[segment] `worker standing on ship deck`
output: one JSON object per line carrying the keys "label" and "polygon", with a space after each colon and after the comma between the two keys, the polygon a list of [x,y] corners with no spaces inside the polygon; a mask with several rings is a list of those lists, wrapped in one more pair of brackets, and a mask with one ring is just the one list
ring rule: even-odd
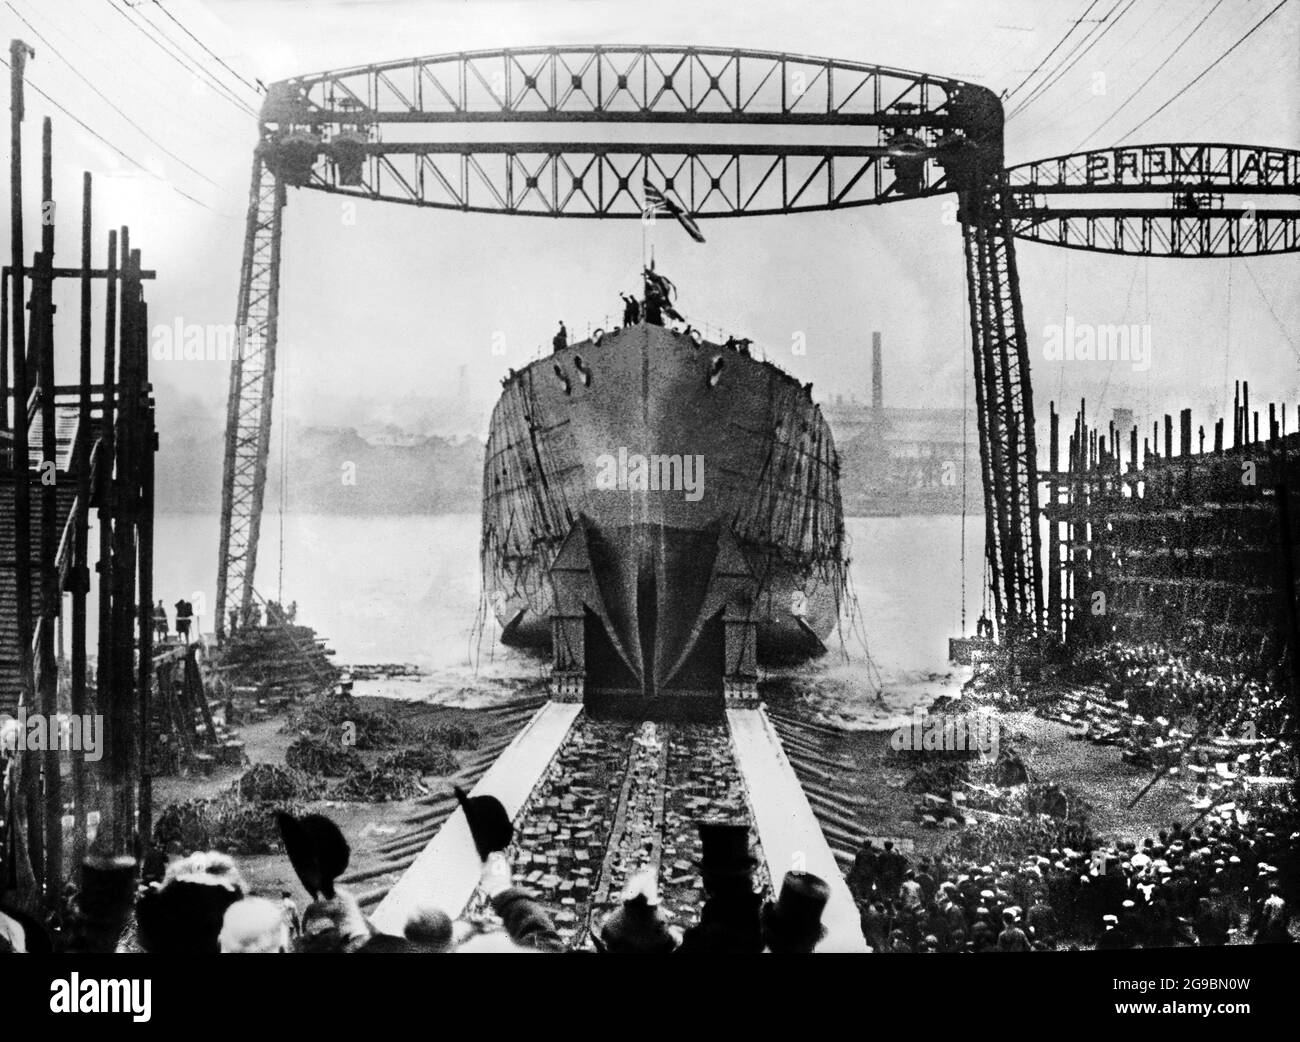
{"label": "worker standing on ship deck", "polygon": [[188,643],[189,634],[192,615],[192,605],[186,600],[182,599],[176,602],[176,632],[182,643]]}
{"label": "worker standing on ship deck", "polygon": [[644,270],[645,302],[645,321],[650,324],[663,325],[665,317],[678,322],[684,322],[683,316],[671,305],[675,294],[675,288],[669,280],[654,271],[652,267]]}
{"label": "worker standing on ship deck", "polygon": [[553,350],[558,351],[567,347],[567,330],[562,320],[559,322],[559,330],[553,338]]}
{"label": "worker standing on ship deck", "polygon": [[169,626],[167,613],[163,603],[160,599],[154,607],[153,616],[153,621],[155,636],[160,640],[165,640],[168,634]]}

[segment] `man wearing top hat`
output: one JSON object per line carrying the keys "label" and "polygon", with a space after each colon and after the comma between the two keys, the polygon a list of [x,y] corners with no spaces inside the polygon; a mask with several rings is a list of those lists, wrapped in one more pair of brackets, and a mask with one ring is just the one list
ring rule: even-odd
{"label": "man wearing top hat", "polygon": [[685,932],[679,952],[699,954],[737,954],[760,953],[764,948],[761,920],[761,896],[754,893],[752,875],[756,863],[749,850],[749,826],[715,823],[701,823],[698,827],[702,849],[699,866],[707,898],[701,910],[700,922]]}
{"label": "man wearing top hat", "polygon": [[825,881],[812,873],[791,871],[784,877],[778,901],[763,904],[761,916],[763,940],[769,953],[810,953],[826,934],[826,929],[822,922],[822,915],[830,896],[830,889]]}

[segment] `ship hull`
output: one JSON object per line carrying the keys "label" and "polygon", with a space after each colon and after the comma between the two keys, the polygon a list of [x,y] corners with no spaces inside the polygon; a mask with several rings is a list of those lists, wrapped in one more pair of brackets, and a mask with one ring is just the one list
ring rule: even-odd
{"label": "ship hull", "polygon": [[753,671],[752,663],[805,658],[820,652],[838,621],[844,592],[843,529],[834,445],[829,429],[807,391],[774,365],[644,323],[560,350],[508,379],[493,415],[484,472],[482,563],[485,595],[508,643],[552,648],[557,670],[581,675],[583,691],[716,694],[729,676]]}
{"label": "ship hull", "polygon": [[[768,582],[754,611],[758,630],[757,659],[763,665],[777,665],[805,660],[825,652],[825,642],[835,629],[841,607],[842,589],[835,575],[820,576],[778,560],[760,565],[759,569],[767,572]],[[493,613],[502,631],[503,644],[549,651],[552,643],[551,619],[555,600],[547,578],[548,565],[539,559],[519,571],[520,585],[537,587],[538,595],[530,599],[512,599],[505,602],[515,608]],[[671,538],[671,534],[656,533],[653,538]],[[524,569],[532,578],[523,578]]]}

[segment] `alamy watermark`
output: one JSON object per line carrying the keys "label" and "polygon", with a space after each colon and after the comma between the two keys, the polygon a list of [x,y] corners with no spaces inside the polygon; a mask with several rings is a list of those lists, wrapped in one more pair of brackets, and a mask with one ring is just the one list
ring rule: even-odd
{"label": "alamy watermark", "polygon": [[56,978],[50,982],[50,996],[49,1008],[52,1013],[88,1014],[95,1013],[130,1014],[133,1022],[142,1023],[151,1020],[151,979],[123,978],[118,979],[84,978],[74,970],[67,978]]}
{"label": "alamy watermark", "polygon": [[87,762],[98,762],[103,756],[105,725],[103,716],[98,714],[60,714],[52,718],[40,713],[28,713],[25,707],[18,707],[17,717],[0,713],[0,752],[9,757],[16,752],[63,751],[83,754]]}
{"label": "alamy watermark", "polygon": [[987,709],[965,714],[930,714],[918,705],[913,708],[911,722],[895,730],[889,742],[894,751],[909,751],[976,752],[997,758],[1000,747],[1000,726],[996,717]]}
{"label": "alamy watermark", "polygon": [[1130,361],[1134,372],[1145,372],[1150,368],[1152,351],[1151,328],[1149,324],[1118,325],[1101,325],[1086,323],[1076,323],[1072,317],[1066,317],[1064,325],[1049,324],[1044,327],[1044,358],[1048,361]]}
{"label": "alamy watermark", "polygon": [[185,323],[179,315],[171,325],[159,324],[154,326],[151,332],[151,357],[156,361],[232,361],[238,358],[247,358],[264,345],[264,337],[249,326],[240,327],[235,324],[209,324]]}
{"label": "alamy watermark", "polygon": [[703,498],[705,461],[704,455],[672,455],[629,453],[627,447],[620,447],[616,455],[605,453],[596,458],[595,488],[602,490],[639,491],[683,491],[685,501],[696,502]]}

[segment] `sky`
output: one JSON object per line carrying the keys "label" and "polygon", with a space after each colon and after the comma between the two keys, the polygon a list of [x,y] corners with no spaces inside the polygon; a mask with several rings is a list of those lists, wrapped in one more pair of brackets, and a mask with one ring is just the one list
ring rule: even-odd
{"label": "sky", "polygon": [[[718,2],[330,0],[0,0],[2,31],[34,46],[25,130],[28,243],[37,241],[40,117],[53,116],[59,255],[75,262],[81,171],[94,173],[97,256],[107,227],[125,224],[158,278],[148,289],[151,324],[226,324],[234,317],[259,82],[326,69],[468,49],[586,41],[739,46],[856,60],[958,77],[1008,92],[1007,161],[1015,163],[1106,145],[1196,140],[1300,148],[1300,0],[1290,0],[1195,84],[1150,118],[1272,10],[1278,0],[895,0]],[[336,197],[294,189],[285,216],[277,414],[316,425],[411,417],[426,400],[481,433],[504,370],[528,362],[562,319],[579,335],[617,313],[619,291],[635,289],[641,254],[640,224],[463,214],[363,202],[348,225]],[[750,336],[824,399],[834,395],[869,396],[871,331],[884,334],[886,404],[960,407],[969,394],[969,331],[959,228],[944,220],[944,198],[825,213],[704,221],[705,246],[664,225],[655,234],[657,266],[675,280],[687,319]],[[1178,261],[1089,254],[1023,242],[1017,247],[1037,412],[1087,396],[1091,414],[1125,405],[1141,418],[1192,405],[1198,424],[1222,414],[1236,378],[1252,380],[1252,401],[1300,402],[1300,256]],[[1077,323],[1150,325],[1151,366],[1045,359],[1044,330],[1069,318]],[[155,362],[154,376],[164,446],[170,425],[224,412],[227,362]],[[76,300],[62,296],[63,351],[75,350]],[[1088,31],[1094,44],[1072,64],[1061,61]],[[1051,57],[1052,49],[1081,15],[1088,21]],[[37,92],[37,87],[92,129],[99,139]]]}

